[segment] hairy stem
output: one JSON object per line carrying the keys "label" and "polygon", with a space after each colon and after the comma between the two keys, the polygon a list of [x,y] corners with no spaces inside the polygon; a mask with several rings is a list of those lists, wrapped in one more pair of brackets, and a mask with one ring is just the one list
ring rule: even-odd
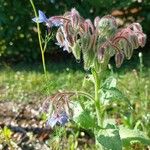
{"label": "hairy stem", "polygon": [[[94,69],[92,69],[92,73],[94,78],[95,84],[94,83],[95,89],[95,106],[97,118],[98,126],[102,128],[103,128],[103,111],[102,107],[103,108],[102,104],[100,100],[100,94],[101,80],[101,76],[100,74],[102,73],[98,74],[98,72]],[[103,150],[103,146],[98,142],[97,137],[97,132],[96,130],[95,137],[95,142],[96,146],[99,146],[97,147],[99,150]]]}
{"label": "hairy stem", "polygon": [[100,87],[100,79],[97,72],[95,71],[97,70],[92,69],[92,73],[95,81],[95,86],[94,84],[95,88],[95,106],[97,118],[98,123],[99,124],[97,125],[102,127],[102,123],[103,125],[101,118],[101,108],[100,95],[100,91],[99,93]]}

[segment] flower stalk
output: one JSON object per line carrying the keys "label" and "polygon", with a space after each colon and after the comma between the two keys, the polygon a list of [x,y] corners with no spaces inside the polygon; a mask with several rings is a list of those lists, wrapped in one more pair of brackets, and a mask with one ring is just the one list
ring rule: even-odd
{"label": "flower stalk", "polygon": [[[38,36],[39,44],[41,52],[42,61],[43,69],[46,79],[47,79],[47,73],[45,61],[45,52],[47,45],[45,42],[44,48],[42,44],[41,34],[39,22],[38,21],[36,22],[37,26]],[[38,17],[35,6],[33,0],[30,0],[30,2],[31,4],[36,18],[38,18]]]}

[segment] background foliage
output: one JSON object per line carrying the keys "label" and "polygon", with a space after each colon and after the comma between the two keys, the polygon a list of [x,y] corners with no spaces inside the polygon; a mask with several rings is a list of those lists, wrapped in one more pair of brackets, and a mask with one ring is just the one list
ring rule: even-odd
{"label": "background foliage", "polygon": [[[36,29],[36,25],[31,20],[34,16],[32,9],[28,0],[21,1],[19,0],[1,0],[0,3],[0,58],[2,59],[14,61],[31,61],[40,60],[40,53],[37,36]],[[141,1],[143,0],[127,0],[123,1],[117,0],[77,0],[79,1],[74,0],[70,1],[66,0],[34,0],[37,9],[43,10],[46,14],[48,16],[63,14],[65,11],[69,10],[74,7],[80,12],[83,17],[92,19],[96,16],[102,16],[107,14],[111,14],[121,19],[122,22],[132,22],[137,21],[142,23],[143,29],[145,33],[149,36],[150,34],[149,22],[150,22],[150,0]],[[56,51],[57,47],[53,45],[54,41],[49,43],[48,50],[46,54],[47,55],[51,54],[57,56],[61,50]],[[148,46],[149,40],[147,43],[147,48]],[[42,30],[45,30],[44,26]]]}

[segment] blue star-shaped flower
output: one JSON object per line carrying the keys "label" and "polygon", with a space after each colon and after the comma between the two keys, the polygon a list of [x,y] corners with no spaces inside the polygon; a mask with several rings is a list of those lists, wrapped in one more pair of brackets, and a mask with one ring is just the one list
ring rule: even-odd
{"label": "blue star-shaped flower", "polygon": [[38,23],[43,23],[43,22],[47,23],[48,21],[48,20],[45,14],[40,10],[37,12],[39,13],[39,17],[37,19],[36,17],[31,20],[35,22]]}
{"label": "blue star-shaped flower", "polygon": [[66,113],[67,112],[61,112],[60,114],[56,113],[58,114],[53,114],[52,117],[47,120],[47,122],[46,126],[50,126],[52,129],[57,123],[63,125],[67,123],[68,121],[68,117]]}
{"label": "blue star-shaped flower", "polygon": [[55,17],[56,16],[52,17],[51,17],[48,19],[44,13],[40,10],[38,11],[39,17],[36,18],[36,17],[31,20],[37,23],[45,23],[48,28],[49,26],[49,28],[54,26],[58,27],[62,25],[63,23],[62,24],[61,18]]}

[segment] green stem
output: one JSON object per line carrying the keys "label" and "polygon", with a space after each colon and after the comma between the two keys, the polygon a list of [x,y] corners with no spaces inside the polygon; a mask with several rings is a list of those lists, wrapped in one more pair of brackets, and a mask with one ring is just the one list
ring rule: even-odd
{"label": "green stem", "polygon": [[[92,69],[92,73],[94,78],[95,83],[94,81],[95,89],[95,106],[97,118],[98,124],[99,127],[103,128],[103,115],[102,104],[100,100],[100,90],[101,84],[100,86],[101,82],[101,77],[100,73],[98,74],[95,69]],[[96,130],[95,136],[95,140],[96,144],[95,142],[96,145],[99,150],[103,150],[103,146],[98,142],[97,137],[97,132]]]}
{"label": "green stem", "polygon": [[100,95],[100,91],[99,93],[100,87],[100,79],[97,72],[95,71],[97,70],[92,69],[92,73],[95,81],[94,85],[95,83],[95,106],[97,118],[98,124],[98,126],[102,127],[103,123],[102,124],[101,112],[101,108]]}
{"label": "green stem", "polygon": [[47,72],[46,68],[45,61],[44,51],[41,52],[42,56],[42,61],[44,73],[46,77],[47,80]]}
{"label": "green stem", "polygon": [[[45,50],[42,45],[41,33],[40,28],[39,22],[37,20],[37,24],[38,36],[39,44],[41,52],[42,60],[43,67],[44,73],[47,79],[47,74],[45,62],[45,58],[44,54]],[[38,18],[38,16],[36,11],[35,6],[33,2],[33,0],[30,0],[30,2],[31,4],[36,18]]]}
{"label": "green stem", "polygon": [[89,94],[85,92],[81,91],[76,91],[77,95],[81,95],[89,99],[90,100],[94,101],[94,98]]}

